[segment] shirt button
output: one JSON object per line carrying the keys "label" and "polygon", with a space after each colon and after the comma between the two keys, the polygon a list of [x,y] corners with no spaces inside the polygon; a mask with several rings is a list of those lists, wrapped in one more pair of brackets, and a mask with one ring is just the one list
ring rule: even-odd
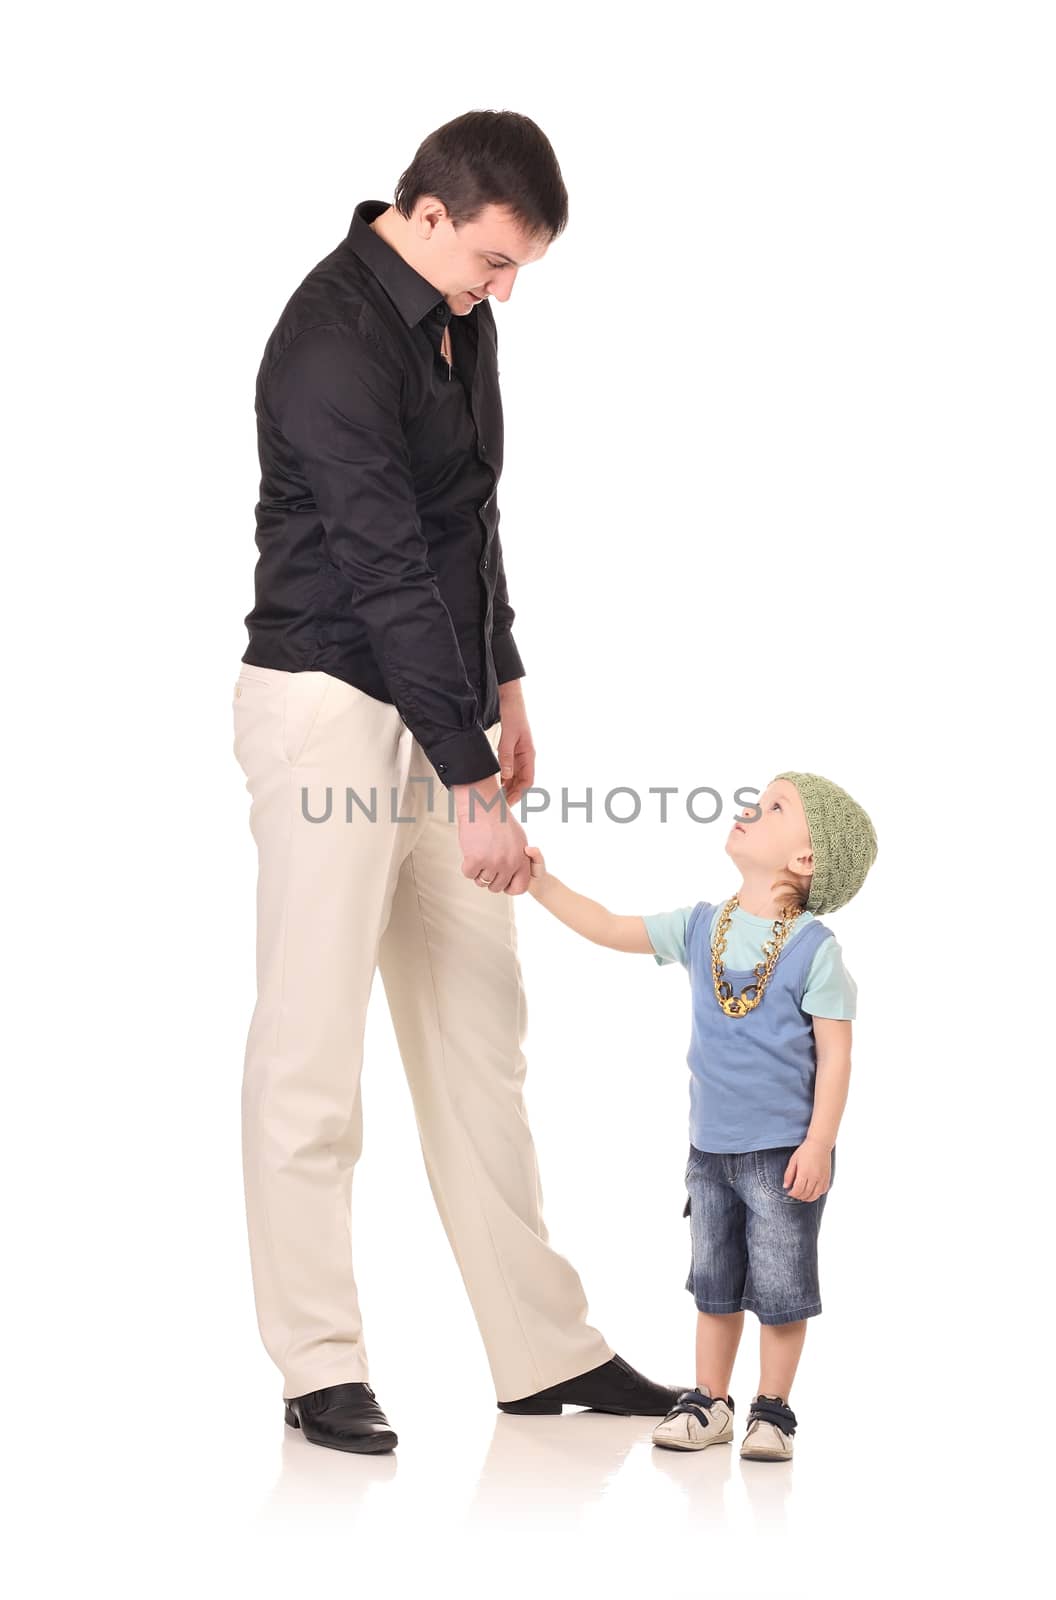
{"label": "shirt button", "polygon": [[438,763],[437,769],[440,773],[447,770],[447,764],[442,762]]}
{"label": "shirt button", "polygon": [[485,570],[488,566],[488,560],[486,557],[483,561],[483,567]]}

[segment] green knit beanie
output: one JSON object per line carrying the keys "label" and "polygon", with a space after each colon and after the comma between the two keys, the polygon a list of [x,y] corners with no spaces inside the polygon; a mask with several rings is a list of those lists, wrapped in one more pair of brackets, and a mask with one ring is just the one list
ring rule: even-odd
{"label": "green knit beanie", "polygon": [[775,776],[793,783],[801,798],[810,834],[815,864],[805,910],[820,915],[845,905],[860,889],[877,854],[877,837],[870,818],[845,790],[823,777],[813,773],[783,772]]}

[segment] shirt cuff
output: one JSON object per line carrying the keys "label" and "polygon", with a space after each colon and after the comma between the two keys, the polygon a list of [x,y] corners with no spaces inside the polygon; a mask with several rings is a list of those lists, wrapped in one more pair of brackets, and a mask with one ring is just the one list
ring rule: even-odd
{"label": "shirt cuff", "polygon": [[473,783],[500,771],[500,764],[486,733],[479,726],[434,743],[425,751],[441,780],[447,787]]}
{"label": "shirt cuff", "polygon": [[492,654],[496,672],[497,682],[500,684],[525,675],[525,669],[511,632],[492,637]]}

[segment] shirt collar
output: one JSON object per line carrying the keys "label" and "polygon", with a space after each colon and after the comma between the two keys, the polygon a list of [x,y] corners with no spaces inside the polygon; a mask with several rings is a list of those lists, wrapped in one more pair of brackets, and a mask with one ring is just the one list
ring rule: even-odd
{"label": "shirt collar", "polygon": [[439,305],[446,314],[450,309],[443,294],[419,273],[390,245],[370,228],[369,224],[388,207],[389,201],[363,200],[356,206],[345,242],[363,261],[376,277],[409,326],[413,327],[429,312]]}

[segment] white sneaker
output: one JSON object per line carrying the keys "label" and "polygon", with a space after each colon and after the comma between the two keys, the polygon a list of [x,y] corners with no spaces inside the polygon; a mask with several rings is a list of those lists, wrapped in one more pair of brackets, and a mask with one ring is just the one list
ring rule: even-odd
{"label": "white sneaker", "polygon": [[732,1442],[734,1402],[728,1395],[726,1399],[712,1397],[709,1390],[705,1387],[682,1392],[675,1406],[653,1430],[652,1441],[655,1445],[678,1450],[698,1450],[712,1444]]}
{"label": "white sneaker", "polygon": [[793,1435],[797,1425],[796,1417],[789,1407],[776,1396],[757,1395],[751,1404],[746,1431],[739,1454],[744,1459],[782,1461],[791,1459],[793,1452]]}

